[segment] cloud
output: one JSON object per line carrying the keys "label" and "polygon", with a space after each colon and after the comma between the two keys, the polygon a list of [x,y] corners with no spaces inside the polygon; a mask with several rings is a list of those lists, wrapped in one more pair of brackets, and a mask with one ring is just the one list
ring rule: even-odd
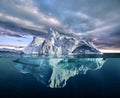
{"label": "cloud", "polygon": [[61,25],[61,23],[56,18],[48,16],[49,15],[46,15],[43,13],[39,11],[38,10],[36,6],[34,6],[34,4],[32,0],[25,0],[27,1],[20,0],[16,0],[9,2],[9,0],[1,0],[0,3],[0,5],[4,8],[0,9],[0,15],[1,21],[7,21],[12,22],[16,24],[22,26],[20,27],[31,28],[34,30],[45,32],[46,32],[46,28],[50,27],[51,26],[56,27]]}
{"label": "cloud", "polygon": [[[51,27],[59,31],[59,32],[72,34],[79,35],[86,35],[84,36],[93,40],[97,38],[96,43],[100,42],[99,43],[99,45],[102,44],[101,47],[119,47],[120,39],[119,41],[120,32],[120,28],[119,30],[120,24],[120,5],[119,7],[120,1],[118,0],[90,0],[59,0],[9,0],[0,0],[0,26],[2,29],[3,27],[5,32],[8,32],[4,29],[6,28],[12,31],[9,32],[11,32],[16,33],[14,34],[19,33],[18,35],[23,34],[23,36],[25,32],[36,36],[45,33],[47,33],[48,29]],[[15,26],[12,26],[6,24],[10,24]],[[21,30],[19,30],[15,29],[17,28]],[[110,41],[111,43],[112,41],[112,46],[111,45]]]}

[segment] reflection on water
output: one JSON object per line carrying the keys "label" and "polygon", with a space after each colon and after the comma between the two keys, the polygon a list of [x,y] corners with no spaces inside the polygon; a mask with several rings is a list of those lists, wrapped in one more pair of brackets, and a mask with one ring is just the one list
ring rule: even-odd
{"label": "reflection on water", "polygon": [[67,81],[70,77],[73,77],[80,74],[87,74],[85,73],[89,70],[95,70],[100,69],[103,65],[105,61],[105,59],[101,58],[71,58],[65,57],[61,58],[49,57],[22,57],[14,61],[16,64],[15,66],[17,70],[21,73],[25,74],[29,73],[33,75],[37,80],[43,83],[47,86],[53,88],[61,88],[65,86]]}

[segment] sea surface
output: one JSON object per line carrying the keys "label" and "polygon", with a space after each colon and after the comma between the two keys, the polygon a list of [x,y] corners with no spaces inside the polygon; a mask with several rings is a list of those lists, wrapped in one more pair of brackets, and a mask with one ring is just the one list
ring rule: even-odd
{"label": "sea surface", "polygon": [[[21,56],[13,54],[7,53],[6,54],[0,53],[0,98],[71,98],[69,97],[76,98],[120,98],[120,54],[104,54],[103,58],[105,59],[105,62],[101,68],[97,70],[90,70],[85,73],[87,74],[81,74],[75,75],[75,76],[68,79],[66,84],[64,87],[60,88],[51,88],[47,86],[43,83],[37,80],[31,73],[25,74],[24,74],[20,72],[16,69],[16,64],[15,60],[16,60],[19,58],[21,58]],[[80,59],[82,58],[78,58],[76,59]],[[71,62],[74,62],[74,58],[73,61]],[[33,56],[32,56],[33,58],[35,57]]]}

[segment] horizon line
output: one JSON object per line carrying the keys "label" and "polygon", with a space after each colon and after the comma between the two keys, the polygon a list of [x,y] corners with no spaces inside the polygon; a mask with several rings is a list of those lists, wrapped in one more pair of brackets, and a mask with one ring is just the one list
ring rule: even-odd
{"label": "horizon line", "polygon": [[116,50],[108,49],[110,50],[104,49],[106,50],[100,49],[101,52],[106,53],[120,53],[120,50]]}

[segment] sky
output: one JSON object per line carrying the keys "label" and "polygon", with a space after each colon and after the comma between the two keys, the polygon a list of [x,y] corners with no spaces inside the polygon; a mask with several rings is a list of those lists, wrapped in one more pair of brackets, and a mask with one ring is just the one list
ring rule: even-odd
{"label": "sky", "polygon": [[59,32],[65,33],[68,34],[83,35],[92,40],[97,47],[98,48],[104,51],[105,50],[120,51],[120,0],[0,0],[0,44],[10,44],[17,45],[26,46],[31,42],[32,38],[32,36],[41,36],[42,34],[46,34],[51,27]]}

